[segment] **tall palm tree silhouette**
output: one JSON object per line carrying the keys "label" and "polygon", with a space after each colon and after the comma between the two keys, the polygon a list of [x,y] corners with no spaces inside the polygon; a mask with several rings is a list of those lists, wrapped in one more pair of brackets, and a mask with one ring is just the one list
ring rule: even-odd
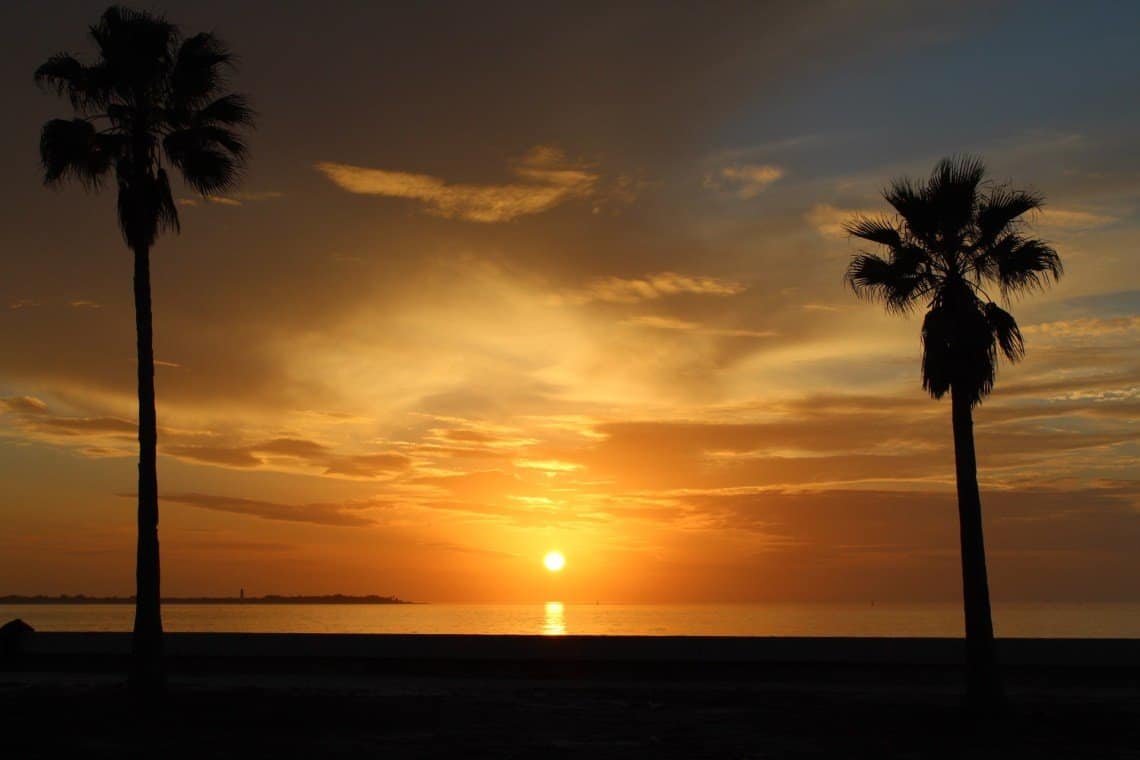
{"label": "tall palm tree silhouette", "polygon": [[69,99],[75,118],[49,120],[42,129],[40,152],[46,185],[56,185],[70,179],[94,191],[113,175],[117,191],[117,218],[126,243],[133,253],[139,415],[138,530],[132,684],[143,691],[158,688],[163,682],[156,456],[157,434],[155,404],[149,252],[160,232],[179,229],[179,218],[166,167],[176,168],[189,186],[204,196],[224,191],[237,183],[247,149],[239,130],[253,125],[253,113],[243,95],[222,94],[234,57],[214,35],[205,33],[183,38],[176,26],[155,15],[111,6],[88,31],[97,48],[97,59],[89,65],[66,53],[54,55],[35,71],[35,81],[44,88]]}
{"label": "tall palm tree silhouette", "polygon": [[996,667],[971,410],[993,389],[1000,354],[1013,363],[1024,357],[1024,341],[1013,316],[996,304],[985,288],[995,288],[1007,304],[1011,296],[1042,288],[1061,277],[1062,265],[1057,252],[1043,241],[1028,236],[1024,216],[1043,207],[1042,197],[1001,184],[983,183],[986,168],[979,158],[965,156],[940,160],[925,183],[898,178],[884,190],[884,198],[894,211],[894,216],[857,216],[845,226],[849,234],[885,248],[885,255],[864,252],[852,257],[845,278],[856,294],[883,303],[888,312],[905,313],[924,306],[926,311],[922,327],[922,384],[936,400],[950,393],[956,469],[966,636],[968,696],[975,705],[991,702],[1002,694]]}

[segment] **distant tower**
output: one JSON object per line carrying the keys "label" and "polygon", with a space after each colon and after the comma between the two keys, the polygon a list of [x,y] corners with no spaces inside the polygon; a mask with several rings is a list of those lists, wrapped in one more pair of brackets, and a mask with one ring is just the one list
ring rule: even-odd
{"label": "distant tower", "polygon": [[239,591],[239,598],[240,600],[244,600],[244,587],[241,587]]}

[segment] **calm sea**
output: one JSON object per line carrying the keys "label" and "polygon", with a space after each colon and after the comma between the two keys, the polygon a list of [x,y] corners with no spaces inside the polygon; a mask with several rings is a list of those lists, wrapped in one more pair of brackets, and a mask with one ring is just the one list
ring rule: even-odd
{"label": "calm sea", "polygon": [[[164,605],[166,631],[205,632],[398,633],[526,634],[823,636],[871,636],[928,637],[961,636],[962,610],[956,605],[828,604],[765,605],[658,605],[566,604],[550,602],[528,605],[417,604],[413,605]],[[1007,637],[1140,638],[1140,604],[1096,604],[1012,604],[995,606],[994,616],[997,635]],[[0,622],[20,617],[40,631],[130,631],[133,609],[130,605],[0,605]]]}

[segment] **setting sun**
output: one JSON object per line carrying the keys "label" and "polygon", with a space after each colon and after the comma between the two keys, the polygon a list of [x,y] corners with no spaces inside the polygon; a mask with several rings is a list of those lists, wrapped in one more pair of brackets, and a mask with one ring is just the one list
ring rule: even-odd
{"label": "setting sun", "polygon": [[565,557],[559,552],[553,551],[546,554],[542,562],[548,571],[555,572],[561,571],[565,565]]}

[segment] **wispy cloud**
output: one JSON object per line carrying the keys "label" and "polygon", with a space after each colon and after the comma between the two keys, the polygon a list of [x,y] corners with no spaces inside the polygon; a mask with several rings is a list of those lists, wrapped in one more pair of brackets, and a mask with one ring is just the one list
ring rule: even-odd
{"label": "wispy cloud", "polygon": [[107,416],[85,417],[61,417],[48,414],[46,406],[42,408],[20,410],[25,416],[20,422],[23,427],[29,431],[49,436],[76,437],[98,436],[131,437],[137,432],[137,426],[133,421],[117,417]]}
{"label": "wispy cloud", "polygon": [[1080,339],[1094,337],[1121,336],[1140,332],[1140,315],[1128,315],[1114,318],[1082,318],[1041,323],[1026,326],[1023,331],[1030,335],[1038,335],[1060,339]]}
{"label": "wispy cloud", "polygon": [[784,168],[771,164],[754,164],[744,163],[721,167],[718,171],[705,176],[703,184],[706,189],[730,192],[740,199],[745,200],[754,198],[785,175]]}
{"label": "wispy cloud", "polygon": [[499,559],[516,557],[517,555],[513,553],[470,546],[452,542],[442,541],[426,541],[419,544],[423,547],[428,549],[476,555],[479,556]]}
{"label": "wispy cloud", "polygon": [[[249,498],[188,492],[184,493],[165,493],[160,497],[162,501],[203,509],[254,516],[262,519],[333,526],[358,527],[373,525],[376,521],[361,512],[390,505],[385,501],[371,500],[358,502],[289,504]],[[135,493],[120,493],[123,498],[135,498]]]}
{"label": "wispy cloud", "polygon": [[638,278],[609,277],[596,279],[584,288],[563,293],[556,296],[554,300],[559,303],[581,304],[593,301],[616,303],[633,303],[682,294],[721,296],[731,296],[745,291],[745,286],[740,283],[711,277],[686,275],[673,272],[662,272]]}
{"label": "wispy cloud", "polygon": [[78,309],[97,309],[102,308],[102,304],[94,301],[82,299],[79,299],[70,301],[70,307]]}
{"label": "wispy cloud", "polygon": [[483,185],[452,183],[431,175],[371,168],[331,162],[320,162],[315,167],[339,186],[352,193],[411,199],[421,202],[428,212],[442,217],[483,223],[506,222],[522,216],[541,213],[572,199],[588,197],[595,193],[600,176],[587,166],[570,162],[561,150],[548,146],[537,146],[511,165],[510,171],[517,179],[512,183]]}
{"label": "wispy cloud", "polygon": [[[388,478],[409,470],[412,464],[410,457],[395,451],[342,451],[315,440],[298,437],[277,437],[251,441],[229,441],[211,431],[162,428],[160,432],[159,453],[189,462],[239,469],[268,469],[281,471],[318,473],[331,477],[358,479]],[[31,396],[0,397],[0,412],[9,412],[12,431],[30,439],[65,445],[81,445],[84,454],[94,457],[124,456],[133,452],[138,425],[132,420],[110,415],[88,416],[66,416],[53,413],[45,402]]]}
{"label": "wispy cloud", "polygon": [[625,324],[650,328],[654,329],[732,337],[743,337],[764,338],[777,336],[778,332],[771,330],[758,330],[727,328],[721,328],[669,317],[650,315],[640,315],[624,320]]}
{"label": "wispy cloud", "polygon": [[18,396],[0,399],[0,407],[4,410],[24,414],[42,414],[47,413],[48,407],[46,403],[39,399],[31,396]]}
{"label": "wispy cloud", "polygon": [[349,454],[340,453],[319,442],[300,438],[277,438],[245,445],[228,445],[220,443],[190,443],[165,445],[161,452],[186,460],[242,469],[249,469],[272,465],[286,469],[317,469],[325,475],[359,479],[371,479],[407,470],[411,463],[408,457],[392,452]]}
{"label": "wispy cloud", "polygon": [[[1081,210],[1047,207],[1033,221],[1040,227],[1057,231],[1076,232],[1103,227],[1118,221],[1117,217],[1102,213],[1095,213]],[[815,204],[805,215],[805,219],[824,237],[839,239],[848,237],[843,225],[856,216],[877,216],[883,214],[883,209],[846,209],[827,204]]]}
{"label": "wispy cloud", "polygon": [[284,193],[275,191],[263,191],[261,192],[241,192],[223,196],[212,195],[193,198],[184,198],[177,201],[178,205],[193,207],[204,203],[236,207],[240,207],[248,203],[275,199],[284,197]]}
{"label": "wispy cloud", "polygon": [[1067,231],[1081,231],[1106,226],[1117,221],[1116,217],[1101,213],[1096,213],[1082,210],[1051,207],[1045,207],[1038,216],[1037,223],[1043,227]]}
{"label": "wispy cloud", "polygon": [[805,214],[805,218],[821,236],[836,239],[846,239],[848,235],[843,225],[857,215],[872,216],[882,214],[882,209],[847,209],[839,208],[829,204],[816,204]]}

